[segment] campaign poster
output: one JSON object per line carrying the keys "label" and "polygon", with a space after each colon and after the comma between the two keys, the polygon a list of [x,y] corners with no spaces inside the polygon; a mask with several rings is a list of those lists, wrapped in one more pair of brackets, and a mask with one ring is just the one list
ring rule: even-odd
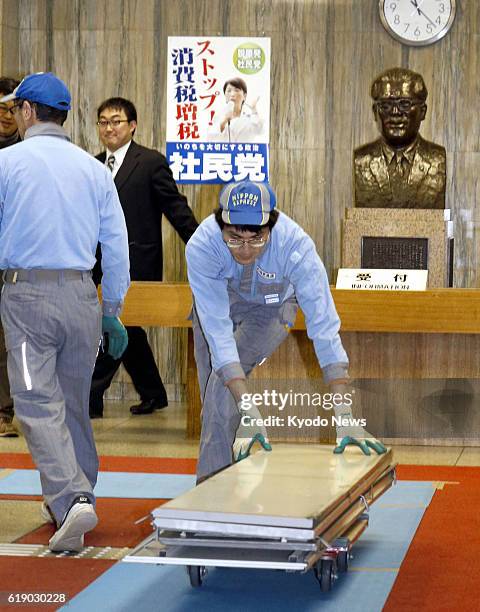
{"label": "campaign poster", "polygon": [[268,156],[270,109],[270,38],[228,37],[208,37],[168,37],[167,111],[166,148],[167,158],[176,183],[222,183],[247,179],[257,181],[268,180]]}

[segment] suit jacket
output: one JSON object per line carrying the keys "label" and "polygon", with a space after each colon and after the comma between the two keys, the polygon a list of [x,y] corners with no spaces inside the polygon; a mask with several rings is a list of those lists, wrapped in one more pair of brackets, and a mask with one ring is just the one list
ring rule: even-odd
{"label": "suit jacket", "polygon": [[[144,147],[132,141],[122,164],[115,177],[115,182],[125,217],[129,240],[130,270],[131,279],[143,281],[162,281],[163,267],[162,236],[162,216],[165,215],[182,239],[186,243],[197,228],[198,224],[184,196],[179,193],[166,159],[162,154],[157,151]],[[97,263],[94,269],[94,280],[98,283],[101,277],[99,252],[97,249]],[[95,157],[101,162],[105,163],[106,151]]]}
{"label": "suit jacket", "polygon": [[382,148],[382,138],[357,148],[354,153],[355,207],[416,208],[444,209],[445,203],[446,154],[445,149],[418,136],[413,163],[409,174],[405,181],[405,192],[401,202],[395,201],[390,184],[388,167]]}

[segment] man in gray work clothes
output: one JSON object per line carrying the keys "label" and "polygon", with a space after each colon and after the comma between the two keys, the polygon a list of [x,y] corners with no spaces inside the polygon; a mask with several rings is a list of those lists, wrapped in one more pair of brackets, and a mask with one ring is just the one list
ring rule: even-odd
{"label": "man in gray work clothes", "polygon": [[[62,126],[70,109],[71,96],[64,83],[50,72],[28,75],[14,91],[0,102],[14,101],[14,113],[20,134],[24,141],[0,152],[0,264],[5,282],[1,303],[1,314],[7,349],[8,371],[15,412],[40,475],[44,500],[42,514],[56,523],[57,529],[48,544],[52,551],[80,551],[84,544],[84,534],[97,524],[94,490],[98,472],[98,460],[88,412],[89,387],[102,330],[108,335],[109,351],[118,359],[127,345],[126,331],[118,318],[129,281],[128,242],[125,221],[111,174],[102,164],[70,142]],[[91,275],[97,242],[101,242],[103,255],[103,317]]]}

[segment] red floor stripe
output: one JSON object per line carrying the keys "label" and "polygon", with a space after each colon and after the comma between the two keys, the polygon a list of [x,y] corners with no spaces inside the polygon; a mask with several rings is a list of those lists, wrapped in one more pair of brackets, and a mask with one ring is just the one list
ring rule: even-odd
{"label": "red floor stripe", "polygon": [[458,482],[460,484],[451,484],[436,492],[424,515],[406,556],[401,566],[400,571],[384,608],[384,612],[449,612],[465,610],[480,610],[480,587],[479,583],[480,569],[480,520],[477,515],[480,504],[480,467],[420,466],[400,466],[399,475],[402,479]]}
{"label": "red floor stripe", "polygon": [[16,612],[26,609],[48,612],[56,610],[64,604],[59,603],[55,604],[8,605],[5,600],[9,593],[64,593],[67,597],[67,601],[71,599],[112,566],[116,562],[111,560],[46,558],[5,557],[0,557],[0,610]]}
{"label": "red floor stripe", "polygon": [[[100,471],[128,472],[161,473],[195,474],[196,468],[196,459],[186,458],[132,457],[126,456],[100,456]],[[0,468],[15,469],[35,469],[35,466],[29,454],[25,453],[0,453]]]}
{"label": "red floor stripe", "polygon": [[424,466],[420,465],[399,465],[397,468],[397,477],[402,480],[440,481],[475,481],[479,482],[480,472],[480,467],[472,466],[434,466],[428,465]]}

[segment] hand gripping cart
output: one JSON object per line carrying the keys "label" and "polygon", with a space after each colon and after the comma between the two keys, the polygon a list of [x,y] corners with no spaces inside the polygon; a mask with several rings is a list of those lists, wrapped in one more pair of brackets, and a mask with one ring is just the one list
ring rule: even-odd
{"label": "hand gripping cart", "polygon": [[186,493],[152,511],[155,532],[122,561],[126,562],[185,565],[193,588],[201,585],[209,566],[273,569],[304,572],[312,568],[322,591],[330,590],[339,572],[347,571],[351,547],[367,526],[369,506],[395,482],[395,469],[390,448],[385,454],[364,456],[358,448],[348,447],[343,454],[334,454],[332,446],[316,445],[276,444],[271,452],[259,452],[217,474]]}

